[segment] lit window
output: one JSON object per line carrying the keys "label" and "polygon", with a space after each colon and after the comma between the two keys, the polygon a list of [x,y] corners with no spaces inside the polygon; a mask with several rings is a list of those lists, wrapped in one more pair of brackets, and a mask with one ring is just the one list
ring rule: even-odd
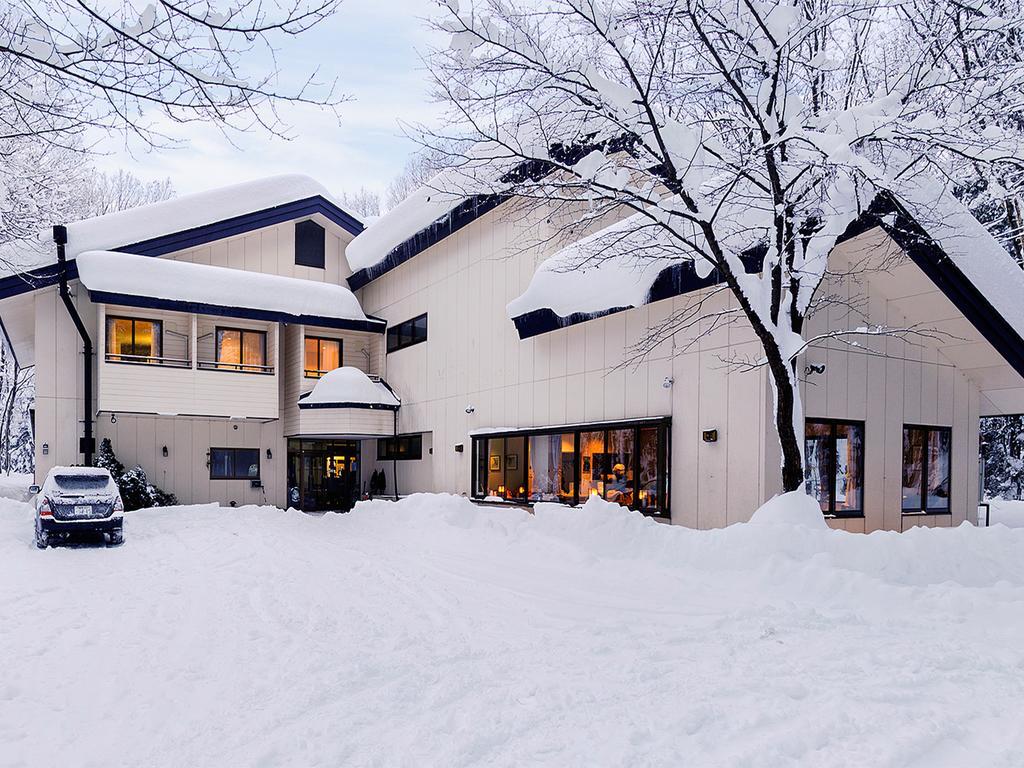
{"label": "lit window", "polygon": [[218,328],[216,332],[216,368],[260,373],[269,371],[266,361],[266,332],[240,329]]}
{"label": "lit window", "polygon": [[840,517],[854,517],[863,515],[863,474],[864,458],[863,435],[863,423],[807,419],[805,427],[805,487],[808,494],[817,499],[823,513]]}
{"label": "lit window", "polygon": [[342,366],[342,342],[338,340],[307,336],[304,341],[305,351],[304,375],[308,378],[320,378],[326,373]]}
{"label": "lit window", "polygon": [[377,460],[420,460],[422,456],[422,434],[384,438],[379,438],[377,442]]}
{"label": "lit window", "polygon": [[951,427],[905,426],[903,432],[903,489],[902,508],[904,512],[928,512],[947,513],[950,509],[951,440]]}
{"label": "lit window", "polygon": [[149,363],[157,362],[162,353],[162,321],[130,318],[107,317],[107,326],[106,344],[106,361]]}

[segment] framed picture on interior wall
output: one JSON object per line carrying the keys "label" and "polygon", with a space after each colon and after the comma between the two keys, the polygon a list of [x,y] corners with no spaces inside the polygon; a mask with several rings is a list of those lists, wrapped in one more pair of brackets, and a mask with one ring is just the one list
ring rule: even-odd
{"label": "framed picture on interior wall", "polygon": [[518,454],[507,454],[505,457],[506,469],[512,471],[518,471]]}
{"label": "framed picture on interior wall", "polygon": [[491,455],[489,458],[489,471],[493,472],[497,472],[501,471],[501,455]]}

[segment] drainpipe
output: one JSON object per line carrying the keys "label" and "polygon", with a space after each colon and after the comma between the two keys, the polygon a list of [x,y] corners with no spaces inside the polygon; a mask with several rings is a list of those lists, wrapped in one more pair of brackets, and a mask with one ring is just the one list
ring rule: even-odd
{"label": "drainpipe", "polygon": [[68,313],[75,325],[83,344],[84,360],[84,431],[79,447],[79,452],[84,454],[84,463],[88,466],[92,466],[94,449],[92,406],[93,400],[93,384],[92,373],[93,343],[72,299],[68,286],[68,271],[65,248],[67,241],[67,228],[63,225],[55,225],[52,231],[57,250],[57,256],[59,268],[59,293]]}
{"label": "drainpipe", "polygon": [[[393,450],[393,472],[394,488],[395,502],[399,498],[397,470],[397,460]],[[395,439],[395,447],[397,447],[398,425],[398,412],[397,408],[393,412],[393,435]]]}

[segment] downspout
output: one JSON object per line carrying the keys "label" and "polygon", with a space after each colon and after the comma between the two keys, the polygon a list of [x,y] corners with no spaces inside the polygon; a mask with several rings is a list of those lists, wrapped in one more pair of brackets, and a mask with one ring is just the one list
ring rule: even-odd
{"label": "downspout", "polygon": [[91,466],[93,462],[94,445],[92,408],[93,400],[93,384],[92,373],[93,343],[72,299],[68,286],[68,270],[66,258],[67,228],[63,225],[54,225],[53,230],[53,239],[57,247],[57,255],[59,270],[59,293],[68,313],[75,325],[83,344],[84,362],[84,429],[78,452],[84,454],[84,465]]}
{"label": "downspout", "polygon": [[[399,498],[397,470],[397,460],[395,450],[393,450],[393,475],[395,502]],[[397,448],[398,424],[398,410],[397,408],[393,410],[393,435],[395,439],[395,446],[392,448]]]}

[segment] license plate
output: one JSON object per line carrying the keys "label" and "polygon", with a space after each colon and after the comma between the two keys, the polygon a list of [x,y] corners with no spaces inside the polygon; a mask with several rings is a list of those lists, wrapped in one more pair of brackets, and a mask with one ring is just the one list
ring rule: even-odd
{"label": "license plate", "polygon": [[92,512],[92,505],[75,505],[73,509],[73,515],[76,517],[87,517],[91,516]]}

